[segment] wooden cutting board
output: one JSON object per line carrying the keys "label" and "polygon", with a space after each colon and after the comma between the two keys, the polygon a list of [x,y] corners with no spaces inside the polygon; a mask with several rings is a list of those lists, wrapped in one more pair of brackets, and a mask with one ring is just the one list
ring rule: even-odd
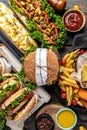
{"label": "wooden cutting board", "polygon": [[[54,104],[48,104],[50,105],[45,105],[38,113],[36,117],[38,117],[40,114],[45,113],[49,114],[49,115],[53,118],[54,122],[57,122],[55,121],[55,117],[57,112],[62,106]],[[55,127],[54,130],[60,130],[56,124],[57,123],[55,123]]]}

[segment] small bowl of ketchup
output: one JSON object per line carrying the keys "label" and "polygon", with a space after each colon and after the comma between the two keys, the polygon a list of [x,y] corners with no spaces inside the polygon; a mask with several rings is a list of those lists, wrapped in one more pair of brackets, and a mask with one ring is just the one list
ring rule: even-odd
{"label": "small bowl of ketchup", "polygon": [[85,26],[86,20],[84,13],[80,10],[78,9],[70,9],[64,13],[62,20],[65,25],[67,31],[72,32],[78,32],[79,31]]}

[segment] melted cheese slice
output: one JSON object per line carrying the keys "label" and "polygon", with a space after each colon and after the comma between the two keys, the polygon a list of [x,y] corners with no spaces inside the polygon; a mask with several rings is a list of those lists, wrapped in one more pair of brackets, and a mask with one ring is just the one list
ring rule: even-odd
{"label": "melted cheese slice", "polygon": [[36,44],[34,40],[32,40],[32,39],[29,35],[27,31],[19,22],[14,16],[13,12],[8,8],[1,2],[0,3],[0,27],[1,29],[7,36],[12,42],[16,47],[23,51],[28,50],[30,47],[31,49],[32,44],[36,45],[34,44]]}

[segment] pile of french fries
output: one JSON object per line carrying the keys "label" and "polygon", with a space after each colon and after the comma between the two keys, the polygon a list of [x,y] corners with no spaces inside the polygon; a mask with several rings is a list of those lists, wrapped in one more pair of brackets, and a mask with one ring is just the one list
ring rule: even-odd
{"label": "pile of french fries", "polygon": [[77,102],[77,104],[83,107],[85,106],[83,104],[80,100],[80,99],[77,94],[76,94],[78,90],[80,87],[78,84],[78,80],[77,82],[75,78],[70,75],[77,70],[75,68],[75,63],[78,57],[77,52],[78,54],[79,49],[76,50],[66,54],[62,59],[63,60],[67,61],[66,62],[63,66],[62,64],[60,70],[60,75],[58,80],[58,84],[62,91],[66,92],[66,94],[67,106],[71,105],[73,97]]}

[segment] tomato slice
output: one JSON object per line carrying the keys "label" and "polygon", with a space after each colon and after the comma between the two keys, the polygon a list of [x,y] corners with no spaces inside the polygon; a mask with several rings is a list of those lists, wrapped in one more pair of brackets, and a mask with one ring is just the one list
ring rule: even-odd
{"label": "tomato slice", "polygon": [[28,93],[22,100],[22,101],[32,98],[34,95],[34,93],[32,92]]}
{"label": "tomato slice", "polygon": [[15,108],[16,107],[14,107],[10,109],[7,115],[10,116],[12,115]]}

